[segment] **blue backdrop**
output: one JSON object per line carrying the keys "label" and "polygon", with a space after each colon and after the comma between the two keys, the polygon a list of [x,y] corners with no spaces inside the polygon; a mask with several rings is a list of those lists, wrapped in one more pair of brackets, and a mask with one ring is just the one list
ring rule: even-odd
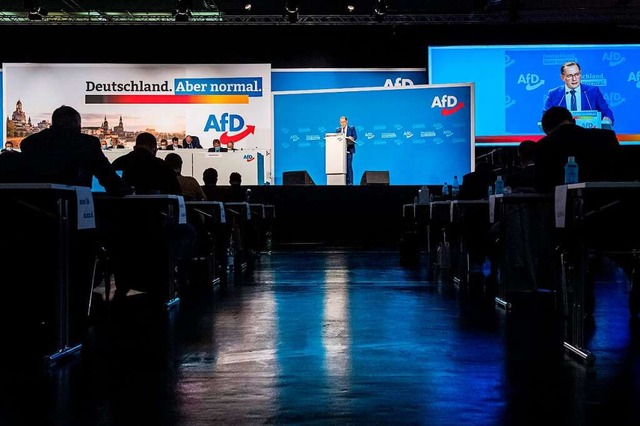
{"label": "blue backdrop", "polygon": [[282,173],[288,171],[307,170],[316,184],[326,184],[324,135],[336,131],[340,115],[347,115],[350,125],[355,126],[358,132],[357,151],[354,157],[354,183],[358,184],[364,171],[389,170],[391,185],[439,184],[445,181],[450,182],[455,174],[459,177],[471,170],[471,164],[474,157],[472,124],[473,108],[471,101],[473,90],[472,85],[446,85],[442,86],[414,86],[385,89],[372,88],[290,92],[274,92],[274,134],[275,184],[282,184]]}
{"label": "blue backdrop", "polygon": [[401,69],[272,69],[271,78],[272,92],[279,91],[326,89],[365,87],[401,86],[427,84],[427,74],[425,69]]}

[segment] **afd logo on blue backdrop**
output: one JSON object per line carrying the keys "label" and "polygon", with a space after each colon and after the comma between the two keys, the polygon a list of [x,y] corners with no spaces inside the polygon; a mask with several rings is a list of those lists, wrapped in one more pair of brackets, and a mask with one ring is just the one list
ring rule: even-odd
{"label": "afd logo on blue backdrop", "polygon": [[431,108],[437,108],[441,109],[441,114],[444,116],[448,116],[453,114],[457,112],[464,107],[464,102],[459,102],[457,97],[452,95],[445,95],[439,96],[435,96],[432,101]]}
{"label": "afd logo on blue backdrop", "polygon": [[607,92],[609,93],[604,93],[603,95],[609,106],[610,107],[615,107],[620,105],[626,101],[626,100],[622,95],[621,93],[617,92]]}
{"label": "afd logo on blue backdrop", "polygon": [[383,87],[394,87],[409,86],[413,86],[414,84],[412,80],[407,78],[397,77],[394,82],[391,78],[387,79],[386,80]]}
{"label": "afd logo on blue backdrop", "polygon": [[627,81],[635,83],[635,87],[640,89],[640,71],[631,71],[630,73]]}
{"label": "afd logo on blue backdrop", "polygon": [[538,74],[528,73],[526,74],[520,74],[517,81],[517,85],[526,84],[525,89],[528,91],[532,91],[537,89],[545,84],[545,80],[540,78]]}
{"label": "afd logo on blue backdrop", "polygon": [[175,79],[174,84],[174,91],[176,94],[197,95],[245,95],[249,97],[262,97],[262,77],[249,77],[247,78],[209,78]]}
{"label": "afd logo on blue backdrop", "polygon": [[614,51],[610,51],[612,52],[606,52],[604,53],[602,58],[602,62],[608,62],[609,67],[614,67],[623,63],[626,59],[625,57],[620,54],[621,53]]}

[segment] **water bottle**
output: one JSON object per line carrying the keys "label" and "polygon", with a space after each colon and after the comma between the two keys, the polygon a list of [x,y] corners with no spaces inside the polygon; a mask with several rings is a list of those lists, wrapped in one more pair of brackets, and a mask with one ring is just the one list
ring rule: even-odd
{"label": "water bottle", "polygon": [[449,194],[449,187],[447,183],[448,182],[444,182],[444,184],[442,188],[442,199],[444,200],[448,198]]}
{"label": "water bottle", "polygon": [[564,180],[565,184],[570,184],[578,182],[578,165],[575,161],[575,156],[569,156],[567,162],[564,167]]}
{"label": "water bottle", "polygon": [[499,175],[496,180],[495,183],[495,193],[496,195],[500,194],[504,194],[504,182],[501,175]]}
{"label": "water bottle", "polygon": [[488,190],[487,195],[489,199],[493,194],[493,186],[491,185],[488,186]]}
{"label": "water bottle", "polygon": [[430,192],[428,186],[424,185],[419,189],[418,194],[418,203],[421,204],[428,204],[430,200]]}
{"label": "water bottle", "polygon": [[247,204],[248,203],[250,203],[251,197],[251,190],[249,187],[246,191],[245,196]]}
{"label": "water bottle", "polygon": [[457,199],[459,194],[459,189],[460,187],[459,182],[457,176],[454,176],[452,186],[452,199]]}
{"label": "water bottle", "polygon": [[266,243],[266,251],[268,255],[271,255],[272,253],[272,243],[273,245],[272,238],[272,233],[271,231],[267,231],[265,235]]}

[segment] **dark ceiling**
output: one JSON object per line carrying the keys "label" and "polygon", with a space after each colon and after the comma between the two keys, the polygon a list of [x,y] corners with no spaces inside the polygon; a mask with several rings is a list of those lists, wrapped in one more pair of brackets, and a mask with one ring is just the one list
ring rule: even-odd
{"label": "dark ceiling", "polygon": [[[130,23],[158,20],[171,20],[177,8],[188,6],[196,21],[205,22],[209,20],[219,23],[233,22],[232,17],[246,17],[236,23],[251,23],[247,16],[283,16],[285,0],[253,0],[250,14],[244,9],[249,0],[36,0],[0,0],[0,23],[11,23],[28,22],[26,11],[40,7],[44,16],[43,23],[95,21],[99,20],[116,23],[126,21]],[[436,19],[435,14],[474,14],[478,15],[509,14],[513,20],[516,14],[527,17],[532,14],[540,19],[580,21],[586,16],[593,16],[595,21],[602,19],[628,23],[640,14],[640,0],[386,0],[388,16],[402,16],[397,23],[406,23],[408,16],[431,15],[426,22]],[[372,16],[377,0],[297,0],[300,16]],[[323,23],[320,18],[304,20],[300,23]],[[350,15],[346,11],[349,4],[356,7]],[[268,20],[257,20],[252,23],[275,23]],[[337,23],[331,20],[324,23]]]}

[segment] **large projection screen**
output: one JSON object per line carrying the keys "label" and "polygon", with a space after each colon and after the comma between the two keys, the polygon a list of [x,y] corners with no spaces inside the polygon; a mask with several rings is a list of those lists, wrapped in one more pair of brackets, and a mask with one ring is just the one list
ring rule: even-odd
{"label": "large projection screen", "polygon": [[541,118],[545,98],[548,91],[564,83],[560,78],[560,67],[566,61],[578,61],[582,70],[582,83],[598,86],[615,115],[614,128],[622,144],[640,144],[640,121],[636,118],[640,105],[640,44],[617,44],[613,45],[506,45],[484,46],[433,46],[428,49],[429,62],[428,71],[430,83],[435,84],[474,82],[476,92],[476,143],[483,145],[493,145],[516,144],[525,139],[538,139],[544,136],[538,125]]}
{"label": "large projection screen", "polygon": [[334,132],[339,125],[339,116],[346,115],[350,124],[356,127],[358,135],[353,163],[354,173],[354,184],[358,184],[364,171],[389,171],[390,185],[411,185],[440,184],[445,181],[450,182],[454,175],[461,176],[473,168],[475,153],[473,143],[473,84],[455,84],[451,85],[422,85],[388,88],[362,88],[308,91],[273,92],[275,175],[275,184],[282,184],[282,174],[287,171],[306,170],[316,184],[326,184],[324,135],[329,132]]}

